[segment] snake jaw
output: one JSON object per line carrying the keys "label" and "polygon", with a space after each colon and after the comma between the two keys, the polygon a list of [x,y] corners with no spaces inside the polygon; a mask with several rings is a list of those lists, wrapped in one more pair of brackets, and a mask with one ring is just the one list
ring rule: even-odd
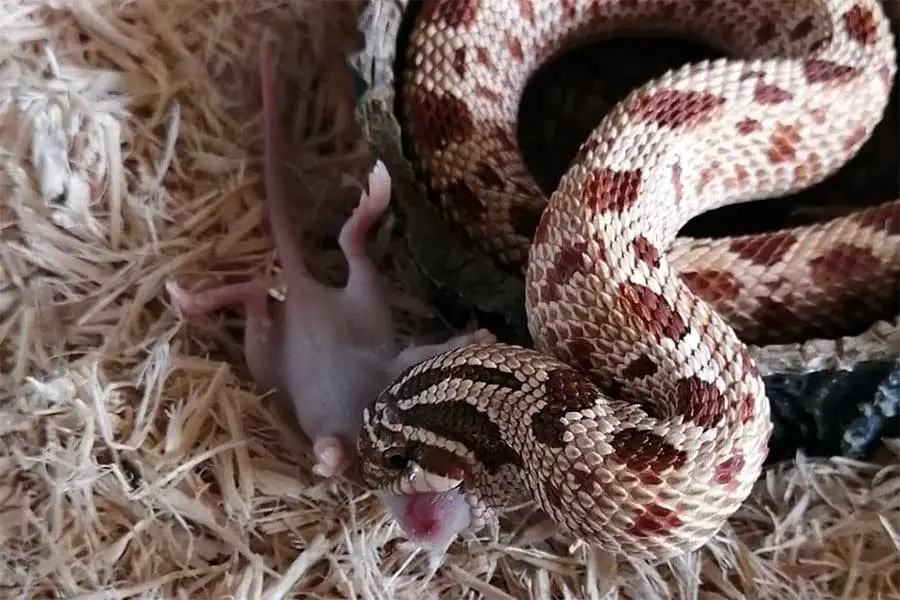
{"label": "snake jaw", "polygon": [[409,495],[423,493],[442,493],[460,489],[464,482],[461,478],[448,477],[430,472],[417,463],[411,463],[406,471],[405,476],[397,479],[394,486],[395,492],[404,495]]}

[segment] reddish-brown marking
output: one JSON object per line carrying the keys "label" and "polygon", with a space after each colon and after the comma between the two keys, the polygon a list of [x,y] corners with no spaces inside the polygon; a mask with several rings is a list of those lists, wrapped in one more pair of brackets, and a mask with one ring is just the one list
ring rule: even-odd
{"label": "reddish-brown marking", "polygon": [[858,75],[860,71],[853,67],[842,65],[826,60],[811,58],[804,60],[804,74],[808,82],[813,83],[821,83],[842,80],[846,81]]}
{"label": "reddish-brown marking", "polygon": [[793,94],[790,92],[773,84],[768,84],[760,79],[757,84],[754,90],[754,99],[761,104],[770,105],[774,105],[788,101],[793,98]]}
{"label": "reddish-brown marking", "polygon": [[685,282],[691,291],[704,300],[713,304],[723,299],[728,299],[732,300],[738,297],[741,287],[739,280],[731,272],[710,269],[704,270],[680,272],[680,276]]}
{"label": "reddish-brown marking", "polygon": [[452,95],[439,96],[422,88],[417,88],[411,95],[409,106],[409,118],[410,128],[415,138],[425,146],[419,151],[425,154],[445,148],[449,143],[468,139],[474,132],[474,125],[471,114],[464,102]]}
{"label": "reddish-brown marking", "polygon": [[554,258],[552,267],[547,271],[543,288],[542,300],[546,302],[560,300],[560,287],[569,281],[574,274],[579,272],[584,273],[586,269],[585,253],[587,248],[587,242],[575,242],[571,246],[560,249]]}
{"label": "reddish-brown marking", "polygon": [[563,18],[570,20],[576,18],[576,7],[575,0],[560,0]]}
{"label": "reddish-brown marking", "polygon": [[634,520],[634,524],[629,529],[629,534],[639,537],[644,537],[652,535],[657,535],[663,532],[675,529],[683,524],[682,520],[678,516],[674,511],[657,504],[653,503],[646,506],[644,512]]}
{"label": "reddish-brown marking", "polygon": [[860,124],[843,140],[843,147],[845,151],[849,152],[855,149],[863,143],[868,136],[868,129],[865,124]]}
{"label": "reddish-brown marking", "polygon": [[726,99],[707,92],[685,91],[670,89],[664,89],[643,94],[636,99],[635,104],[636,113],[639,118],[659,124],[660,126],[674,128],[685,126],[692,126],[710,121],[716,108],[724,103]]}
{"label": "reddish-brown marking", "polygon": [[753,311],[752,318],[759,328],[764,331],[768,329],[775,330],[783,329],[785,323],[790,323],[797,320],[797,316],[790,306],[790,299],[786,297],[785,301],[776,300],[768,296],[763,296],[758,299],[759,306]]}
{"label": "reddish-brown marking", "polygon": [[641,355],[627,366],[623,372],[623,376],[629,379],[641,379],[654,375],[658,369],[658,365],[647,355]]}
{"label": "reddish-brown marking", "polygon": [[846,243],[841,243],[835,245],[824,254],[810,260],[810,275],[813,283],[821,287],[828,287],[836,282],[845,280],[848,273],[874,273],[878,272],[881,261],[870,249]]}
{"label": "reddish-brown marking", "polygon": [[736,253],[744,259],[761,266],[772,266],[781,260],[784,256],[798,241],[796,235],[788,231],[778,231],[770,233],[748,236],[735,239],[729,246],[729,250]]}
{"label": "reddish-brown marking", "polygon": [[502,96],[498,93],[482,85],[476,85],[475,94],[479,96],[488,100],[493,103],[498,104],[502,101]]}
{"label": "reddish-brown marking", "polygon": [[688,330],[688,326],[681,317],[667,302],[662,296],[642,285],[627,281],[619,285],[617,301],[628,323],[637,328],[647,330],[656,336],[676,340],[680,340]]}
{"label": "reddish-brown marking", "polygon": [[496,66],[489,50],[485,47],[480,46],[475,48],[476,54],[476,58],[477,62],[484,66],[492,69]]}
{"label": "reddish-brown marking", "polygon": [[714,0],[695,0],[693,5],[697,13],[701,14],[709,10],[712,6]]}
{"label": "reddish-brown marking", "polygon": [[790,37],[793,41],[797,41],[809,35],[814,29],[814,21],[812,17],[808,16],[797,24],[791,31]]}
{"label": "reddish-brown marking", "polygon": [[533,24],[535,21],[535,12],[534,5],[532,0],[518,0],[519,7],[521,15],[528,21]]}
{"label": "reddish-brown marking", "polygon": [[481,0],[435,0],[424,4],[428,12],[422,17],[430,21],[442,21],[452,28],[469,25],[474,22],[477,17],[480,10]]}
{"label": "reddish-brown marking", "polygon": [[466,70],[466,47],[462,47],[455,50],[452,62],[453,69],[459,77],[464,77]]}
{"label": "reddish-brown marking", "polygon": [[551,219],[548,213],[544,212],[540,217],[533,236],[532,243],[535,244],[545,244],[549,239],[549,230],[551,226]]}
{"label": "reddish-brown marking", "polygon": [[660,254],[657,248],[652,245],[650,241],[643,236],[639,235],[632,242],[632,247],[637,259],[655,268],[659,266]]}
{"label": "reddish-brown marking", "polygon": [[797,184],[802,184],[820,176],[822,168],[821,159],[817,153],[810,153],[806,161],[795,166],[794,173],[794,182]]}
{"label": "reddish-brown marking", "polygon": [[745,460],[742,454],[739,453],[734,455],[730,458],[717,465],[714,476],[714,482],[721,485],[730,484],[745,465]]}
{"label": "reddish-brown marking", "polygon": [[595,151],[599,146],[599,142],[594,138],[589,138],[587,141],[583,142],[578,151],[574,160],[575,163],[579,163],[586,159],[589,153]]}
{"label": "reddish-brown marking", "polygon": [[706,187],[715,177],[719,172],[721,164],[717,161],[713,161],[709,166],[701,170],[697,181],[696,190],[697,194],[700,195]]}
{"label": "reddish-brown marking", "polygon": [[693,422],[704,428],[711,428],[716,426],[724,416],[724,400],[720,392],[713,383],[703,381],[694,376],[689,378],[679,380],[675,386],[675,411],[687,421]]}
{"label": "reddish-brown marking", "polygon": [[587,8],[589,16],[588,21],[589,26],[598,26],[610,19],[610,15],[606,5],[601,2],[591,2]]}
{"label": "reddish-brown marking", "polygon": [[756,30],[755,37],[757,44],[764,45],[772,41],[777,36],[777,29],[774,23],[769,19],[765,19]]}
{"label": "reddish-brown marking", "polygon": [[756,404],[754,396],[748,392],[741,400],[738,407],[738,416],[742,424],[746,424],[752,421],[754,417],[756,408]]}
{"label": "reddish-brown marking", "polygon": [[630,207],[638,198],[642,174],[640,170],[626,171],[617,171],[607,168],[600,168],[592,171],[587,175],[582,198],[593,211],[598,213],[608,211],[621,212]]}
{"label": "reddish-brown marking", "polygon": [[734,187],[734,185],[741,187],[745,186],[749,182],[750,176],[747,168],[737,163],[734,167],[734,179],[733,184],[731,179],[726,180],[726,185],[730,187]]}
{"label": "reddish-brown marking", "polygon": [[900,202],[894,201],[881,206],[866,210],[853,215],[852,218],[863,227],[867,227],[884,232],[892,236],[900,235]]}
{"label": "reddish-brown marking", "polygon": [[862,45],[872,45],[876,41],[877,33],[877,26],[873,12],[869,9],[856,4],[846,13],[843,18],[845,29],[849,37]]}
{"label": "reddish-brown marking", "polygon": [[522,45],[519,39],[512,36],[508,36],[506,41],[507,47],[509,51],[511,56],[516,60],[520,62],[524,61],[524,53]]}
{"label": "reddish-brown marking", "polygon": [[[583,273],[586,269],[586,260],[585,255],[587,248],[587,242],[576,242],[567,248],[563,248],[556,254],[549,278],[554,279],[561,284],[567,282],[574,274],[579,272]],[[604,252],[600,252],[601,258]]]}
{"label": "reddish-brown marking", "polygon": [[796,146],[801,140],[798,127],[794,125],[787,125],[779,122],[775,127],[770,138],[770,146],[767,152],[767,157],[771,163],[776,164],[792,160],[796,157]]}
{"label": "reddish-brown marking", "polygon": [[663,479],[657,474],[653,472],[648,470],[644,470],[637,475],[640,482],[643,484],[648,486],[657,485],[663,482]]}
{"label": "reddish-brown marking", "polygon": [[669,443],[662,437],[650,431],[633,428],[628,428],[616,433],[610,441],[613,451],[613,456],[630,470],[637,473],[647,470],[661,475],[671,468],[680,469],[687,461],[687,454]]}
{"label": "reddish-brown marking", "polygon": [[749,135],[749,134],[760,130],[762,127],[761,123],[757,120],[747,117],[738,122],[736,126],[738,132],[743,135]]}

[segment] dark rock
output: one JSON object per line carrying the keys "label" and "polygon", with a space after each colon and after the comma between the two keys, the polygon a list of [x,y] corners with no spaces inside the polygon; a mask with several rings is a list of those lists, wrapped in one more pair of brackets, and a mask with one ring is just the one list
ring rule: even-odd
{"label": "dark rock", "polygon": [[822,456],[842,455],[854,458],[866,458],[873,453],[892,420],[895,430],[900,399],[900,363],[882,361],[860,362],[851,370],[820,371],[801,375],[772,375],[764,378],[771,405],[774,428],[768,461],[775,462],[792,458],[799,448],[809,455]]}

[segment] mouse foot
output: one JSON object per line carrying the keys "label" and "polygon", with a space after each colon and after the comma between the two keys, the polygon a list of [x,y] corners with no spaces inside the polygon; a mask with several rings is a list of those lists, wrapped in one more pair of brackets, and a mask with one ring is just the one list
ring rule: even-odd
{"label": "mouse foot", "polygon": [[345,255],[349,259],[366,255],[363,241],[373,223],[387,210],[391,196],[391,179],[384,164],[379,161],[373,169],[368,178],[368,192],[362,192],[357,205],[339,233],[339,243]]}
{"label": "mouse foot", "polygon": [[348,458],[343,445],[338,438],[331,436],[316,438],[313,447],[313,453],[316,459],[316,463],[312,469],[315,474],[325,478],[330,478],[342,475],[350,465],[350,461]]}
{"label": "mouse foot", "polygon": [[179,284],[175,281],[170,279],[165,281],[165,287],[172,301],[178,308],[183,313],[188,316],[200,316],[208,311],[198,303],[195,295],[188,292]]}
{"label": "mouse foot", "polygon": [[175,281],[170,279],[165,282],[165,287],[173,302],[186,315],[190,317],[201,316],[228,306],[238,305],[243,306],[249,318],[254,320],[259,330],[264,331],[271,327],[271,316],[268,309],[268,291],[261,282],[255,281],[225,285],[202,292],[192,293],[187,291]]}

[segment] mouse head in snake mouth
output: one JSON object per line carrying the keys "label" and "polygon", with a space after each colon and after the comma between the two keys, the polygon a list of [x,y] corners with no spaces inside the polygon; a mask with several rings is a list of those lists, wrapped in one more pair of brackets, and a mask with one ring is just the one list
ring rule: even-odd
{"label": "mouse head in snake mouth", "polygon": [[[522,461],[517,452],[504,442],[500,429],[485,413],[466,401],[465,385],[477,387],[495,385],[496,389],[509,391],[521,385],[510,374],[454,360],[457,352],[453,351],[420,363],[404,372],[364,411],[358,449],[361,459],[361,473],[366,486],[396,494],[441,493],[457,490],[469,496],[478,488],[499,476],[501,467],[521,467]],[[468,501],[477,503],[477,499],[471,496]]]}

